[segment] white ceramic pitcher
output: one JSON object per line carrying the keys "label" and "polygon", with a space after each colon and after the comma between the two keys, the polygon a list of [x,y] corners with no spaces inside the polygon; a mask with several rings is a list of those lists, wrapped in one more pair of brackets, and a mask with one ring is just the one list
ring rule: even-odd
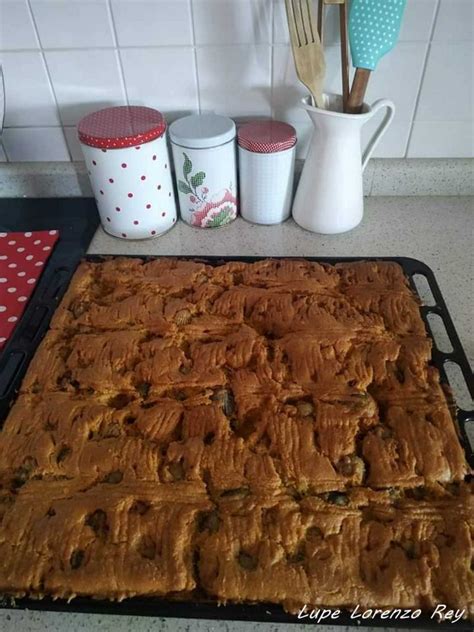
{"label": "white ceramic pitcher", "polygon": [[[362,113],[357,115],[342,113],[342,99],[339,95],[325,94],[326,110],[311,106],[311,98],[307,97],[302,100],[303,106],[307,111],[315,128],[294,201],[292,211],[295,221],[302,227],[313,232],[325,234],[334,234],[349,231],[361,222],[363,215],[363,172],[374,150],[394,116],[396,106],[386,98],[376,101],[371,106],[364,104]],[[361,147],[361,132],[363,125],[367,122],[382,108],[388,109],[385,116],[372,137],[362,156]]]}

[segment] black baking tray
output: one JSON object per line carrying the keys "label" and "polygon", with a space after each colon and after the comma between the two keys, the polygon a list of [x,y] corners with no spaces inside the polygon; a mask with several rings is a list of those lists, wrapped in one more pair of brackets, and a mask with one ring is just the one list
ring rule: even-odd
{"label": "black baking tray", "polygon": [[12,335],[0,353],[0,428],[28,365],[41,339],[46,332],[53,314],[77,266],[84,255],[99,224],[99,218],[94,200],[89,198],[45,198],[39,199],[5,198],[0,200],[0,231],[36,231],[58,229],[59,238],[37,283],[25,310]]}
{"label": "black baking tray", "polygon": [[[45,598],[41,600],[29,598],[14,599],[6,597],[0,603],[0,607],[69,612],[133,615],[246,621],[276,623],[299,623],[315,625],[315,620],[307,618],[300,619],[296,616],[285,613],[281,606],[263,603],[253,604],[230,604],[219,606],[213,601],[177,601],[154,598],[131,598],[118,602],[79,597],[69,602],[59,599]],[[45,334],[52,315],[69,284],[71,276],[79,261],[71,262],[65,251],[57,254],[55,250],[42,277],[40,291],[36,291],[24,316],[26,324],[20,323],[8,345],[4,355],[21,355],[21,364],[5,379],[0,377],[0,426],[3,422],[14,400],[27,367],[41,339]],[[450,386],[444,363],[451,362],[460,367],[470,395],[474,400],[474,381],[470,366],[432,270],[424,263],[414,259],[402,257],[271,257],[275,259],[305,259],[311,261],[331,264],[361,261],[396,261],[403,269],[413,290],[418,294],[413,276],[420,275],[426,278],[434,300],[434,305],[422,305],[421,314],[428,332],[433,340],[432,363],[439,369],[441,383]],[[332,625],[362,625],[374,627],[388,627],[435,630],[450,629],[472,631],[472,623],[464,621],[453,623],[430,618],[431,613],[424,613],[415,619],[405,618],[383,619],[379,616],[363,620],[351,617],[351,612],[343,610],[337,619],[325,619],[321,624]],[[466,410],[456,407],[455,413],[461,441],[470,466],[474,468],[474,451],[468,440],[467,423],[474,423],[474,410]],[[441,317],[452,346],[452,352],[444,352],[438,348],[427,317],[431,312]],[[207,257],[181,256],[179,258],[217,265],[230,261],[254,262],[268,257],[211,256]],[[37,326],[32,316],[36,309],[46,308],[44,315]],[[99,255],[89,255],[84,258],[89,261],[100,261],[110,257]],[[154,256],[136,256],[141,259],[148,260],[159,258]]]}

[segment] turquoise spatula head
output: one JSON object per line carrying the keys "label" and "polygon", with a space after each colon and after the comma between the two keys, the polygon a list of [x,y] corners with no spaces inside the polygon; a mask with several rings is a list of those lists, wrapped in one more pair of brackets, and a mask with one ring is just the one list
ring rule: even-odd
{"label": "turquoise spatula head", "polygon": [[349,18],[349,35],[353,67],[374,70],[379,60],[394,47],[398,38],[403,14],[407,0],[352,0]]}

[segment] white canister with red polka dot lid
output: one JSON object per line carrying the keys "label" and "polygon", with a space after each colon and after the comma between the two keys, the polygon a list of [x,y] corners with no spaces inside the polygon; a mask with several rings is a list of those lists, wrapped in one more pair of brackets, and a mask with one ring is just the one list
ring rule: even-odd
{"label": "white canister with red polka dot lid", "polygon": [[146,239],[163,234],[176,223],[176,207],[166,139],[166,123],[162,114],[154,109],[141,106],[117,106],[103,109],[86,116],[78,123],[78,134],[104,230],[113,236],[126,239]]}
{"label": "white canister with red polka dot lid", "polygon": [[293,192],[296,134],[295,129],[289,124],[273,120],[260,120],[247,123],[240,127],[238,133],[238,144],[240,180],[241,216],[252,223],[272,225],[285,221],[290,216]]}

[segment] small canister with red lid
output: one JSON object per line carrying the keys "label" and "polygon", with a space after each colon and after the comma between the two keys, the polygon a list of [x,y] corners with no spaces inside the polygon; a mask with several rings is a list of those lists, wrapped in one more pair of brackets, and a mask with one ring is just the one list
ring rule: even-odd
{"label": "small canister with red lid", "polygon": [[103,227],[106,232],[116,237],[127,239],[142,239],[155,237],[169,230],[176,221],[176,207],[166,140],[166,123],[162,114],[155,109],[139,106],[121,106],[106,108],[86,116],[78,123],[78,134]]}
{"label": "small canister with red lid", "polygon": [[290,216],[293,191],[296,133],[295,129],[287,123],[272,120],[248,122],[240,127],[237,135],[238,141],[240,183],[240,208],[242,217],[251,222],[259,224],[276,224],[284,221]]}

